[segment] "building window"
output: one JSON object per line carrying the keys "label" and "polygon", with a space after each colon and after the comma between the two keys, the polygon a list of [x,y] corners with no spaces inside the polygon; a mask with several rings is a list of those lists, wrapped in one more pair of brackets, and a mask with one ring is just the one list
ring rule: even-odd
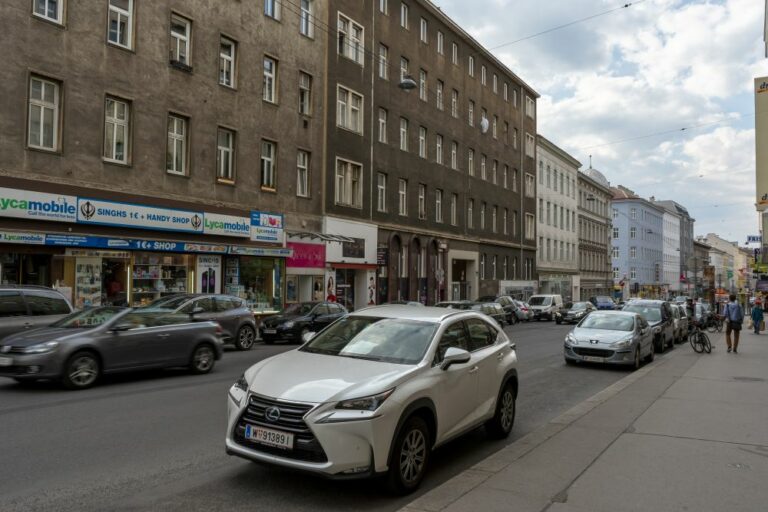
{"label": "building window", "polygon": [[438,79],[436,89],[436,105],[437,109],[441,111],[444,110],[443,94],[444,90],[444,83]]}
{"label": "building window", "polygon": [[470,148],[468,151],[468,173],[470,176],[474,176],[474,150]]}
{"label": "building window", "polygon": [[480,229],[483,230],[485,229],[485,221],[486,203],[482,201],[480,211]]}
{"label": "building window", "polygon": [[[133,19],[133,0],[109,0],[108,27],[108,41],[113,44],[130,49],[132,45]],[[64,0],[59,0],[55,3],[63,3]]]}
{"label": "building window", "polygon": [[533,135],[526,133],[526,146],[525,150],[526,156],[533,158],[535,157],[535,139]]}
{"label": "building window", "polygon": [[513,210],[512,215],[512,236],[516,236],[517,234],[518,220],[518,214],[517,210]]}
{"label": "building window", "polygon": [[535,118],[535,100],[528,96],[526,96],[526,115],[532,118]]}
{"label": "building window", "polygon": [[486,155],[482,154],[481,156],[480,167],[480,176],[482,180],[487,180],[486,161],[487,160]]}
{"label": "building window", "polygon": [[33,14],[50,21],[60,24],[63,22],[63,5],[65,0],[36,0],[33,4]]}
{"label": "building window", "polygon": [[613,230],[613,239],[619,239],[619,229],[618,227],[614,227]]}
{"label": "building window", "polygon": [[618,210],[617,209],[613,209],[613,219],[617,219],[619,214]]}
{"label": "building window", "polygon": [[379,11],[383,14],[387,15],[388,13],[388,0],[379,0]]}
{"label": "building window", "polygon": [[630,258],[634,259],[637,257],[637,253],[636,246],[635,248],[634,246],[630,248]]}
{"label": "building window", "polygon": [[518,189],[519,173],[518,169],[514,168],[513,170],[512,177],[512,191],[517,193]]}
{"label": "building window", "polygon": [[499,182],[497,181],[498,165],[498,161],[494,160],[492,164],[491,178],[491,182],[495,185]]}
{"label": "building window", "polygon": [[338,86],[337,91],[337,126],[347,129],[359,134],[363,134],[363,96],[353,91],[342,86]]}
{"label": "building window", "polygon": [[217,179],[230,182],[234,182],[234,177],[235,133],[229,129],[219,128],[217,139]]}
{"label": "building window", "polygon": [[513,130],[513,148],[516,150],[518,147],[518,130],[519,129],[515,128]]}
{"label": "building window", "polygon": [[492,137],[497,140],[497,132],[498,118],[495,114],[493,117],[492,124]]}
{"label": "building window", "polygon": [[236,42],[222,36],[220,40],[219,71],[219,84],[229,87],[235,87],[235,68]]}
{"label": "building window", "polygon": [[426,219],[426,185],[422,184],[419,184],[418,191],[418,219]]}
{"label": "building window", "polygon": [[442,135],[438,134],[436,136],[436,154],[435,159],[437,164],[443,164],[443,139]]}
{"label": "building window", "polygon": [[269,17],[278,20],[280,19],[281,9],[281,0],[264,0],[264,14]]}
{"label": "building window", "polygon": [[403,2],[401,2],[400,17],[400,25],[407,30],[409,27],[408,19],[409,15],[409,9],[407,5]]}
{"label": "building window", "polygon": [[497,206],[493,206],[492,211],[492,221],[491,225],[493,233],[497,233],[497,220],[498,208]]}
{"label": "building window", "polygon": [[469,99],[468,108],[468,122],[470,126],[474,126],[474,108],[475,106],[473,101]]}
{"label": "building window", "polygon": [[637,218],[637,213],[636,208],[631,208],[630,211],[630,218],[634,220],[635,219]]}
{"label": "building window", "polygon": [[386,202],[387,186],[387,174],[379,172],[377,175],[377,211],[382,212],[386,212],[387,210]]}
{"label": "building window", "polygon": [[517,89],[513,89],[512,92],[512,102],[514,107],[517,108],[518,104],[518,98]]}
{"label": "building window", "polygon": [[486,277],[486,254],[483,252],[480,256],[479,269],[480,279],[485,279]]}
{"label": "building window", "polygon": [[451,145],[451,169],[456,170],[458,169],[458,143],[454,140]]}
{"label": "building window", "polygon": [[459,94],[457,90],[453,89],[452,91],[451,102],[451,113],[452,117],[457,118],[458,118],[458,94]]}
{"label": "building window", "polygon": [[492,77],[492,89],[495,94],[499,93],[498,92],[498,78],[496,74],[494,73]]}
{"label": "building window", "polygon": [[428,25],[427,20],[421,17],[420,22],[420,38],[421,42],[426,43],[428,42],[428,29],[427,31]]}
{"label": "building window", "polygon": [[37,77],[30,77],[29,107],[28,147],[54,151],[59,148],[59,133],[60,103],[61,96],[59,83]]}
{"label": "building window", "polygon": [[314,37],[314,17],[313,12],[314,8],[314,4],[312,0],[301,0],[300,7],[300,34],[312,38]]}
{"label": "building window", "polygon": [[508,256],[505,256],[503,260],[503,279],[506,280],[508,279]]}
{"label": "building window", "polygon": [[526,213],[525,218],[525,238],[529,240],[535,240],[535,219],[534,214]]}
{"label": "building window", "polygon": [[400,120],[400,150],[404,151],[408,151],[408,120],[401,117]]}
{"label": "building window", "polygon": [[443,191],[437,188],[435,198],[435,219],[437,223],[443,223],[443,212],[442,208],[443,198]]}
{"label": "building window", "polygon": [[486,69],[485,65],[481,65],[481,84],[485,86],[487,84],[486,75]]}
{"label": "building window", "polygon": [[470,55],[468,58],[468,73],[470,77],[474,77],[474,57]]}
{"label": "building window", "polygon": [[451,197],[450,214],[450,221],[452,226],[456,226],[458,223],[457,215],[458,215],[457,209],[458,207],[458,194],[453,193]]}
{"label": "building window", "polygon": [[130,106],[127,102],[113,98],[107,97],[105,102],[104,145],[104,160],[126,164],[129,160],[130,120]]}
{"label": "building window", "polygon": [[427,140],[427,129],[422,126],[419,129],[419,149],[418,153],[421,158],[427,158],[427,146],[426,148],[427,143],[426,138]]}
{"label": "building window", "polygon": [[176,14],[171,14],[170,37],[170,62],[177,64],[184,66],[189,66],[191,61],[190,49],[191,33],[191,21]]}
{"label": "building window", "polygon": [[468,228],[473,228],[473,219],[474,201],[473,199],[469,199],[468,203],[467,212],[467,224]]}
{"label": "building window", "polygon": [[379,63],[378,72],[381,79],[388,80],[388,46],[381,44],[379,46]]}
{"label": "building window", "polygon": [[308,116],[312,114],[312,101],[311,103],[312,95],[311,93],[312,89],[312,77],[308,74],[300,71],[299,76],[299,113]]}
{"label": "building window", "polygon": [[300,150],[297,153],[297,196],[302,197],[310,197],[309,182],[309,177],[310,153],[306,151]]}
{"label": "building window", "polygon": [[336,168],[336,183],[335,200],[337,205],[348,206],[358,208],[362,208],[362,166],[352,162],[340,159],[337,159]]}
{"label": "building window", "polygon": [[419,98],[423,101],[427,101],[427,73],[424,69],[420,69],[419,74]]}
{"label": "building window", "polygon": [[637,228],[635,227],[631,227],[630,230],[630,239],[635,239],[636,237]]}
{"label": "building window", "polygon": [[502,175],[502,180],[503,188],[506,189],[508,188],[508,165],[505,164],[503,168]]}
{"label": "building window", "polygon": [[529,173],[526,173],[525,178],[525,197],[535,197],[535,179],[533,175]]}
{"label": "building window", "polygon": [[378,125],[378,138],[379,142],[386,144],[388,139],[387,136],[387,120],[388,114],[387,110],[383,108],[379,108]]}
{"label": "building window", "polygon": [[619,278],[619,273],[620,271],[618,267],[613,267],[612,271],[613,273],[613,278],[614,280],[618,280]]}
{"label": "building window", "polygon": [[635,280],[637,279],[636,267],[631,267],[630,270],[630,279]]}
{"label": "building window", "polygon": [[454,65],[458,65],[458,46],[456,43],[452,43],[452,62]]}
{"label": "building window", "polygon": [[444,55],[444,35],[441,31],[437,31],[437,50],[438,54],[443,55]]}
{"label": "building window", "polygon": [[261,158],[261,187],[272,190],[276,189],[276,169],[277,147],[275,143],[270,141],[262,141]]}
{"label": "building window", "polygon": [[168,117],[167,130],[167,146],[166,169],[168,173],[186,175],[187,135],[187,119],[179,116],[170,114]]}
{"label": "building window", "polygon": [[508,83],[504,82],[503,85],[502,92],[503,90],[503,97],[504,101],[508,101]]}
{"label": "building window", "polygon": [[272,103],[277,103],[278,100],[277,95],[277,68],[278,64],[275,59],[268,57],[264,57],[263,66],[263,100]]}
{"label": "building window", "polygon": [[399,179],[398,184],[398,211],[399,215],[403,216],[407,216],[407,180],[403,179]]}
{"label": "building window", "polygon": [[613,246],[612,248],[612,252],[611,257],[616,259],[620,257],[620,250],[618,246]]}
{"label": "building window", "polygon": [[503,234],[506,235],[508,234],[508,209],[504,208],[503,212],[502,223]]}
{"label": "building window", "polygon": [[362,26],[340,13],[338,15],[338,53],[362,66],[364,62],[364,30]]}

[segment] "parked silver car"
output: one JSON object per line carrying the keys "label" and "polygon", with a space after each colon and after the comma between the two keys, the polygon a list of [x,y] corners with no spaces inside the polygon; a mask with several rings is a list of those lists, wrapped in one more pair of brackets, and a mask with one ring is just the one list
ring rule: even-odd
{"label": "parked silver car", "polygon": [[648,323],[642,315],[636,313],[598,310],[591,313],[582,320],[565,338],[564,353],[566,363],[571,364],[582,362],[589,362],[630,365],[636,369],[640,367],[643,359],[649,362],[654,359],[653,333]]}
{"label": "parked silver car", "polygon": [[675,329],[675,342],[678,343],[684,342],[687,338],[689,327],[689,321],[685,305],[681,304],[671,304]]}
{"label": "parked silver car", "polygon": [[53,289],[40,286],[28,286],[0,285],[0,340],[9,335],[48,325],[71,313],[73,309],[71,305],[61,293]]}
{"label": "parked silver car", "polygon": [[216,322],[195,322],[189,315],[146,311],[116,307],[96,307],[74,313],[49,326],[10,336],[4,339],[0,347],[0,376],[13,378],[21,383],[39,379],[60,379],[64,386],[71,389],[82,389],[92,386],[101,374],[145,369],[175,367],[187,367],[195,374],[209,373],[222,354],[222,329]]}
{"label": "parked silver car", "polygon": [[517,316],[519,321],[524,321],[528,322],[532,320],[534,316],[533,311],[531,307],[527,302],[521,301],[515,301],[518,308],[516,311]]}

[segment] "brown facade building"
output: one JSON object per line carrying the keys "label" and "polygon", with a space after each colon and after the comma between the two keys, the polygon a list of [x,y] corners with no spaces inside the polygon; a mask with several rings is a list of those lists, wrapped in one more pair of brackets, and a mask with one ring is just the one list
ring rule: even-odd
{"label": "brown facade building", "polygon": [[[0,69],[4,95],[0,99],[0,283],[39,284],[61,288],[76,305],[140,304],[180,291],[228,292],[246,297],[256,309],[272,310],[294,301],[334,297],[351,307],[403,298],[425,302],[497,292],[501,281],[532,280],[535,274],[535,177],[536,93],[427,1],[285,0],[246,2],[87,0],[81,2],[9,0],[0,4],[0,34],[0,52],[12,56]],[[413,76],[415,90],[401,88],[404,75]]]}
{"label": "brown facade building", "polygon": [[579,270],[581,278],[581,300],[586,300],[598,296],[613,296],[622,289],[615,290],[611,270],[611,250],[610,239],[612,232],[612,200],[613,194],[608,181],[603,174],[591,167],[578,173],[579,242]]}

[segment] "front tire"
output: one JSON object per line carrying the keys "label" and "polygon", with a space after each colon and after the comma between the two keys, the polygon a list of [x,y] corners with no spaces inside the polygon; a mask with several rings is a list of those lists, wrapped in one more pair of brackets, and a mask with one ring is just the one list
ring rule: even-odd
{"label": "front tire", "polygon": [[244,325],[238,330],[237,337],[235,344],[236,349],[240,351],[244,351],[249,350],[253,347],[255,340],[256,334],[254,328],[249,325]]}
{"label": "front tire", "polygon": [[429,429],[424,419],[419,416],[412,416],[406,421],[394,442],[392,456],[388,473],[387,484],[390,491],[399,495],[409,494],[417,489],[421,482],[426,471],[431,451],[431,446]]}
{"label": "front tire", "polygon": [[634,357],[632,366],[632,370],[635,371],[641,368],[642,363],[640,346],[638,345],[635,350],[634,353]]}
{"label": "front tire", "polygon": [[212,347],[207,343],[203,343],[194,348],[190,363],[190,370],[195,374],[207,374],[213,369],[215,362],[215,353]]}
{"label": "front tire", "polygon": [[650,363],[654,361],[655,359],[655,350],[653,346],[651,344],[649,353],[646,357],[645,361],[647,362],[645,363]]}
{"label": "front tire", "polygon": [[74,354],[68,359],[64,366],[62,377],[62,383],[66,388],[76,390],[86,389],[92,386],[98,378],[100,373],[100,361],[94,353],[86,351],[82,351]]}
{"label": "front tire", "polygon": [[514,422],[516,410],[514,389],[512,385],[507,383],[501,391],[496,407],[495,415],[485,425],[486,430],[490,437],[497,439],[502,439],[508,437],[512,430]]}

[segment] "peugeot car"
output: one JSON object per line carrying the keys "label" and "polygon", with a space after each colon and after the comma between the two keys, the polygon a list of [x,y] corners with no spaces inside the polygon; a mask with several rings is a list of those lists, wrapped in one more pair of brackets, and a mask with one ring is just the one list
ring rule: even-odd
{"label": "peugeot car", "polygon": [[317,335],[307,334],[308,342],[298,349],[274,356],[251,366],[229,390],[226,447],[227,453],[255,461],[293,468],[336,478],[357,478],[384,475],[391,490],[402,494],[414,491],[423,479],[433,449],[481,424],[493,437],[506,437],[512,431],[518,385],[516,348],[498,325],[480,312],[429,307],[373,306],[343,317]]}
{"label": "peugeot car", "polygon": [[565,338],[564,353],[566,363],[572,364],[582,362],[628,365],[636,369],[640,367],[642,360],[650,361],[654,359],[653,333],[648,323],[642,315],[636,313],[613,311],[596,311],[585,317]]}

